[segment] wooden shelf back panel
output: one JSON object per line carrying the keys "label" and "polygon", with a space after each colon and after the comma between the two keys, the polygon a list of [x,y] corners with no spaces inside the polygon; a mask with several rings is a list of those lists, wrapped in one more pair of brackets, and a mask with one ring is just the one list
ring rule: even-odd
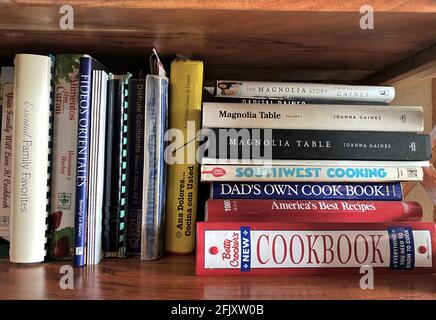
{"label": "wooden shelf back panel", "polygon": [[[298,0],[294,9],[285,1],[274,1],[272,7],[283,5],[283,11],[274,11],[263,1],[251,2],[258,10],[242,10],[248,5],[248,1],[236,1],[234,5],[224,1],[233,11],[220,4],[217,9],[212,6],[205,9],[201,1],[188,1],[184,7],[180,1],[169,1],[172,9],[165,9],[170,5],[160,1],[142,2],[138,1],[106,2],[104,7],[91,7],[84,1],[73,1],[75,29],[62,31],[59,27],[59,5],[53,5],[51,1],[19,1],[33,4],[0,5],[0,51],[3,57],[18,51],[39,52],[87,52],[91,54],[138,58],[145,56],[153,46],[163,55],[177,53],[185,56],[204,60],[208,79],[224,78],[258,79],[260,73],[265,80],[331,80],[354,81],[361,80],[434,44],[436,37],[436,2],[416,1],[416,6],[412,6],[412,1],[386,1],[386,6],[380,1],[374,1],[374,7],[380,6],[381,11],[375,13],[375,30],[362,30],[359,26],[360,14],[358,10],[361,1],[349,1],[357,8],[354,12],[348,5],[341,11],[338,0],[330,6],[321,6],[321,11],[303,11],[311,9]],[[103,4],[103,1],[93,1],[91,6]],[[314,6],[321,1],[310,1]]]}

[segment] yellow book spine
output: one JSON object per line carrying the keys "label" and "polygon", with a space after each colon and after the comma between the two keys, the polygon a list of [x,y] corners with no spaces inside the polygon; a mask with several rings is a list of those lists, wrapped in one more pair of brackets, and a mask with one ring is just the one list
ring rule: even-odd
{"label": "yellow book spine", "polygon": [[178,134],[174,134],[175,139],[170,144],[171,155],[176,163],[168,165],[166,212],[165,251],[179,253],[190,253],[194,251],[195,245],[195,235],[199,166],[196,160],[196,151],[199,146],[195,136],[200,128],[202,99],[203,75],[203,65],[202,61],[176,60],[171,63],[170,82],[170,94],[169,129],[177,129]]}

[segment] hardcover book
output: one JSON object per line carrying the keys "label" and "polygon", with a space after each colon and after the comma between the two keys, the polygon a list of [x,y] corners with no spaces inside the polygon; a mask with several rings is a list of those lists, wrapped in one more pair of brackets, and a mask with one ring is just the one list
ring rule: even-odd
{"label": "hardcover book", "polygon": [[434,223],[412,222],[356,223],[263,223],[262,222],[211,222],[197,223],[197,244],[196,271],[197,275],[304,275],[357,273],[360,267],[367,265],[376,268],[377,272],[397,274],[408,273],[436,272],[436,231]]}
{"label": "hardcover book", "polygon": [[126,253],[131,254],[141,254],[142,211],[144,160],[144,151],[145,105],[146,101],[145,94],[145,79],[130,79],[128,84],[129,96],[128,119],[128,160],[127,164],[128,174],[127,178],[128,183],[127,194],[127,228]]}
{"label": "hardcover book", "polygon": [[54,108],[53,146],[52,169],[52,179],[50,209],[49,220],[49,257],[53,259],[66,260],[72,259],[74,252],[74,230],[75,210],[77,143],[77,130],[79,102],[79,72],[81,54],[59,54],[56,56]]}
{"label": "hardcover book", "polygon": [[234,200],[208,200],[206,206],[205,221],[212,222],[225,222],[238,221],[261,222],[376,222],[411,221],[421,221],[423,214],[421,206],[416,202],[384,201],[355,201],[323,200]]}
{"label": "hardcover book", "polygon": [[289,105],[277,104],[267,106],[259,104],[250,104],[218,103],[204,102],[203,107],[203,127],[208,128],[261,128],[284,129],[327,130],[379,131],[406,132],[422,132],[424,128],[424,119],[422,107],[414,106],[404,106],[399,107],[363,105],[358,107],[354,106],[336,105],[294,105],[290,107]]}
{"label": "hardcover book", "polygon": [[402,188],[400,183],[322,183],[306,182],[308,183],[288,183],[284,182],[270,183],[255,182],[239,183],[213,182],[211,185],[211,199],[266,199],[289,200],[357,200],[378,201],[383,200],[398,201],[402,200]]}
{"label": "hardcover book", "polygon": [[216,96],[221,97],[252,97],[275,98],[309,98],[335,100],[346,100],[376,102],[389,102],[395,98],[395,89],[391,86],[371,86],[313,83],[297,83],[275,82],[240,81],[222,80],[217,80],[216,85]]}
{"label": "hardcover book", "polygon": [[126,249],[126,223],[127,217],[126,213],[127,207],[126,199],[127,179],[127,163],[128,119],[128,82],[130,74],[125,75],[109,75],[107,98],[107,111],[105,161],[105,174],[104,183],[103,208],[104,212],[103,219],[103,242],[102,246],[106,256],[124,258]]}
{"label": "hardcover book", "polygon": [[143,203],[141,245],[141,260],[154,260],[159,258],[163,255],[165,220],[166,177],[166,163],[164,158],[164,154],[166,145],[164,137],[168,126],[167,120],[168,106],[168,78],[161,76],[147,75],[146,80],[146,96],[145,131],[144,136],[145,144],[144,148]]}
{"label": "hardcover book", "polygon": [[201,181],[205,182],[214,181],[236,181],[295,182],[315,182],[374,182],[411,181],[422,181],[423,177],[423,172],[422,168],[410,167],[315,167],[289,166],[233,166],[227,165],[225,166],[201,165]]}
{"label": "hardcover book", "polygon": [[179,253],[189,253],[193,251],[195,246],[195,229],[197,202],[198,176],[199,170],[196,160],[196,152],[198,145],[196,138],[197,133],[200,128],[203,72],[203,65],[202,61],[174,60],[171,65],[170,78],[170,97],[169,129],[179,129],[184,139],[177,139],[167,147],[172,151],[168,155],[173,161],[168,167],[166,214],[165,251]]}
{"label": "hardcover book", "polygon": [[413,161],[428,161],[432,154],[430,136],[425,134],[384,132],[340,131],[298,130],[272,129],[215,129],[204,131],[209,143],[206,155],[210,158],[255,159],[262,159],[266,162],[270,160],[296,160],[300,159],[317,160],[350,160]]}
{"label": "hardcover book", "polygon": [[54,61],[48,56],[25,54],[16,54],[15,61],[13,124],[14,132],[12,194],[11,224],[10,261],[18,263],[31,263],[42,262],[46,255],[46,235],[50,193],[49,192],[51,153],[51,113],[52,75],[54,68]]}

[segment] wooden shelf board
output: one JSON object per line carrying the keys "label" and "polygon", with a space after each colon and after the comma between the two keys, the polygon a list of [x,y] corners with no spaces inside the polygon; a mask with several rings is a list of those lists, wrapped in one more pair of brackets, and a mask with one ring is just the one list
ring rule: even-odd
{"label": "wooden shelf board", "polygon": [[[155,1],[132,1],[115,2],[89,1],[93,7],[84,1],[73,1],[75,29],[71,30],[59,30],[59,5],[51,1],[18,1],[26,4],[0,5],[0,56],[5,58],[17,52],[45,53],[50,52],[82,52],[104,56],[118,56],[118,64],[126,63],[124,58],[145,58],[153,46],[163,55],[176,53],[188,57],[205,61],[206,79],[237,78],[243,80],[259,79],[259,73],[264,80],[289,80],[360,81],[433,45],[436,38],[436,1],[373,1],[374,6],[379,5],[383,8],[375,14],[375,30],[362,30],[359,26],[360,14],[358,10],[340,10],[342,2],[354,6],[368,1],[331,1],[321,6],[321,1],[308,1],[307,7],[302,1],[276,1],[271,5],[277,7],[275,11],[263,1],[236,1],[232,6],[229,0],[215,7],[199,1],[168,1]],[[318,5],[321,10],[307,10]],[[247,10],[259,6],[262,10]]]}
{"label": "wooden shelf board", "polygon": [[[92,7],[133,8],[162,9],[185,9],[208,10],[212,9],[217,10],[233,10],[288,11],[296,12],[303,11],[332,12],[352,12],[359,11],[360,7],[370,4],[378,12],[436,12],[436,9],[432,0],[337,0],[326,1],[324,0],[295,0],[291,1],[281,0],[227,0],[215,1],[193,0],[126,0],[122,1],[112,0],[99,0],[95,1],[83,0],[71,0],[67,3],[74,6]],[[55,5],[60,6],[58,0],[6,0],[6,3],[38,5]]]}
{"label": "wooden shelf board", "polygon": [[75,290],[62,290],[59,285],[60,276],[59,269],[66,262],[54,262],[31,265],[17,265],[4,261],[0,261],[1,284],[0,289],[0,299],[166,299],[228,299],[232,300],[243,299],[408,299],[436,299],[436,275],[394,275],[375,275],[375,290],[362,290],[359,286],[360,274],[356,271],[356,276],[317,276],[295,277],[271,276],[199,277],[194,275],[194,256],[169,256],[153,262],[140,262],[135,258],[124,260],[104,260],[98,266],[75,269]]}

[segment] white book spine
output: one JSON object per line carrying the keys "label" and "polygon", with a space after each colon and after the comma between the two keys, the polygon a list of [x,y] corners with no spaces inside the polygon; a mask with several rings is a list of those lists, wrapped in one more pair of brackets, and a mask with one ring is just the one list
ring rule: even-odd
{"label": "white book spine", "polygon": [[[289,166],[332,166],[351,167],[355,166],[360,167],[369,167],[373,165],[375,161],[355,160],[307,160],[291,159],[287,160],[275,159],[235,159],[213,158],[203,157],[200,164],[207,165],[252,165]],[[429,161],[377,161],[377,166],[388,167],[429,167]]]}
{"label": "white book spine", "polygon": [[100,112],[98,120],[98,125],[97,154],[96,159],[97,163],[96,182],[96,198],[95,202],[96,208],[95,214],[94,253],[93,261],[88,264],[98,264],[103,259],[104,255],[103,248],[102,250],[103,216],[104,181],[105,171],[104,172],[105,163],[106,129],[110,130],[113,128],[106,128],[106,122],[107,114],[106,110],[107,98],[107,90],[108,74],[100,70],[101,74],[100,93],[101,91],[100,106]]}
{"label": "white book spine", "polygon": [[233,103],[203,103],[203,128],[260,128],[283,129],[322,130],[381,131],[408,132],[423,132],[424,127],[423,108],[418,106],[402,107],[380,106],[358,106],[360,107],[341,105],[268,105]]}
{"label": "white book spine", "polygon": [[0,194],[1,198],[0,209],[0,237],[9,240],[10,238],[10,218],[11,214],[12,174],[13,127],[13,98],[14,90],[13,77],[10,83],[4,83],[2,87],[3,89],[3,97],[2,114],[1,129],[0,162]]}
{"label": "white book spine", "polygon": [[404,181],[421,181],[423,178],[423,172],[422,168],[410,167],[357,167],[315,166],[308,167],[298,166],[247,166],[225,165],[201,165],[201,181],[205,182],[214,181],[236,181],[289,182],[381,182]]}
{"label": "white book spine", "polygon": [[395,89],[390,86],[359,86],[335,84],[299,83],[271,82],[241,81],[218,80],[216,84],[216,96],[221,97],[253,97],[276,98],[304,98],[319,99],[338,100],[357,101],[380,102],[389,102],[395,98]]}
{"label": "white book spine", "polygon": [[10,249],[10,261],[20,263],[33,263],[43,261],[46,254],[45,246],[46,242],[47,217],[48,213],[47,207],[47,189],[49,145],[50,114],[51,72],[52,62],[50,57],[25,54],[16,54],[15,59],[14,119],[13,179],[12,188],[11,240]]}

